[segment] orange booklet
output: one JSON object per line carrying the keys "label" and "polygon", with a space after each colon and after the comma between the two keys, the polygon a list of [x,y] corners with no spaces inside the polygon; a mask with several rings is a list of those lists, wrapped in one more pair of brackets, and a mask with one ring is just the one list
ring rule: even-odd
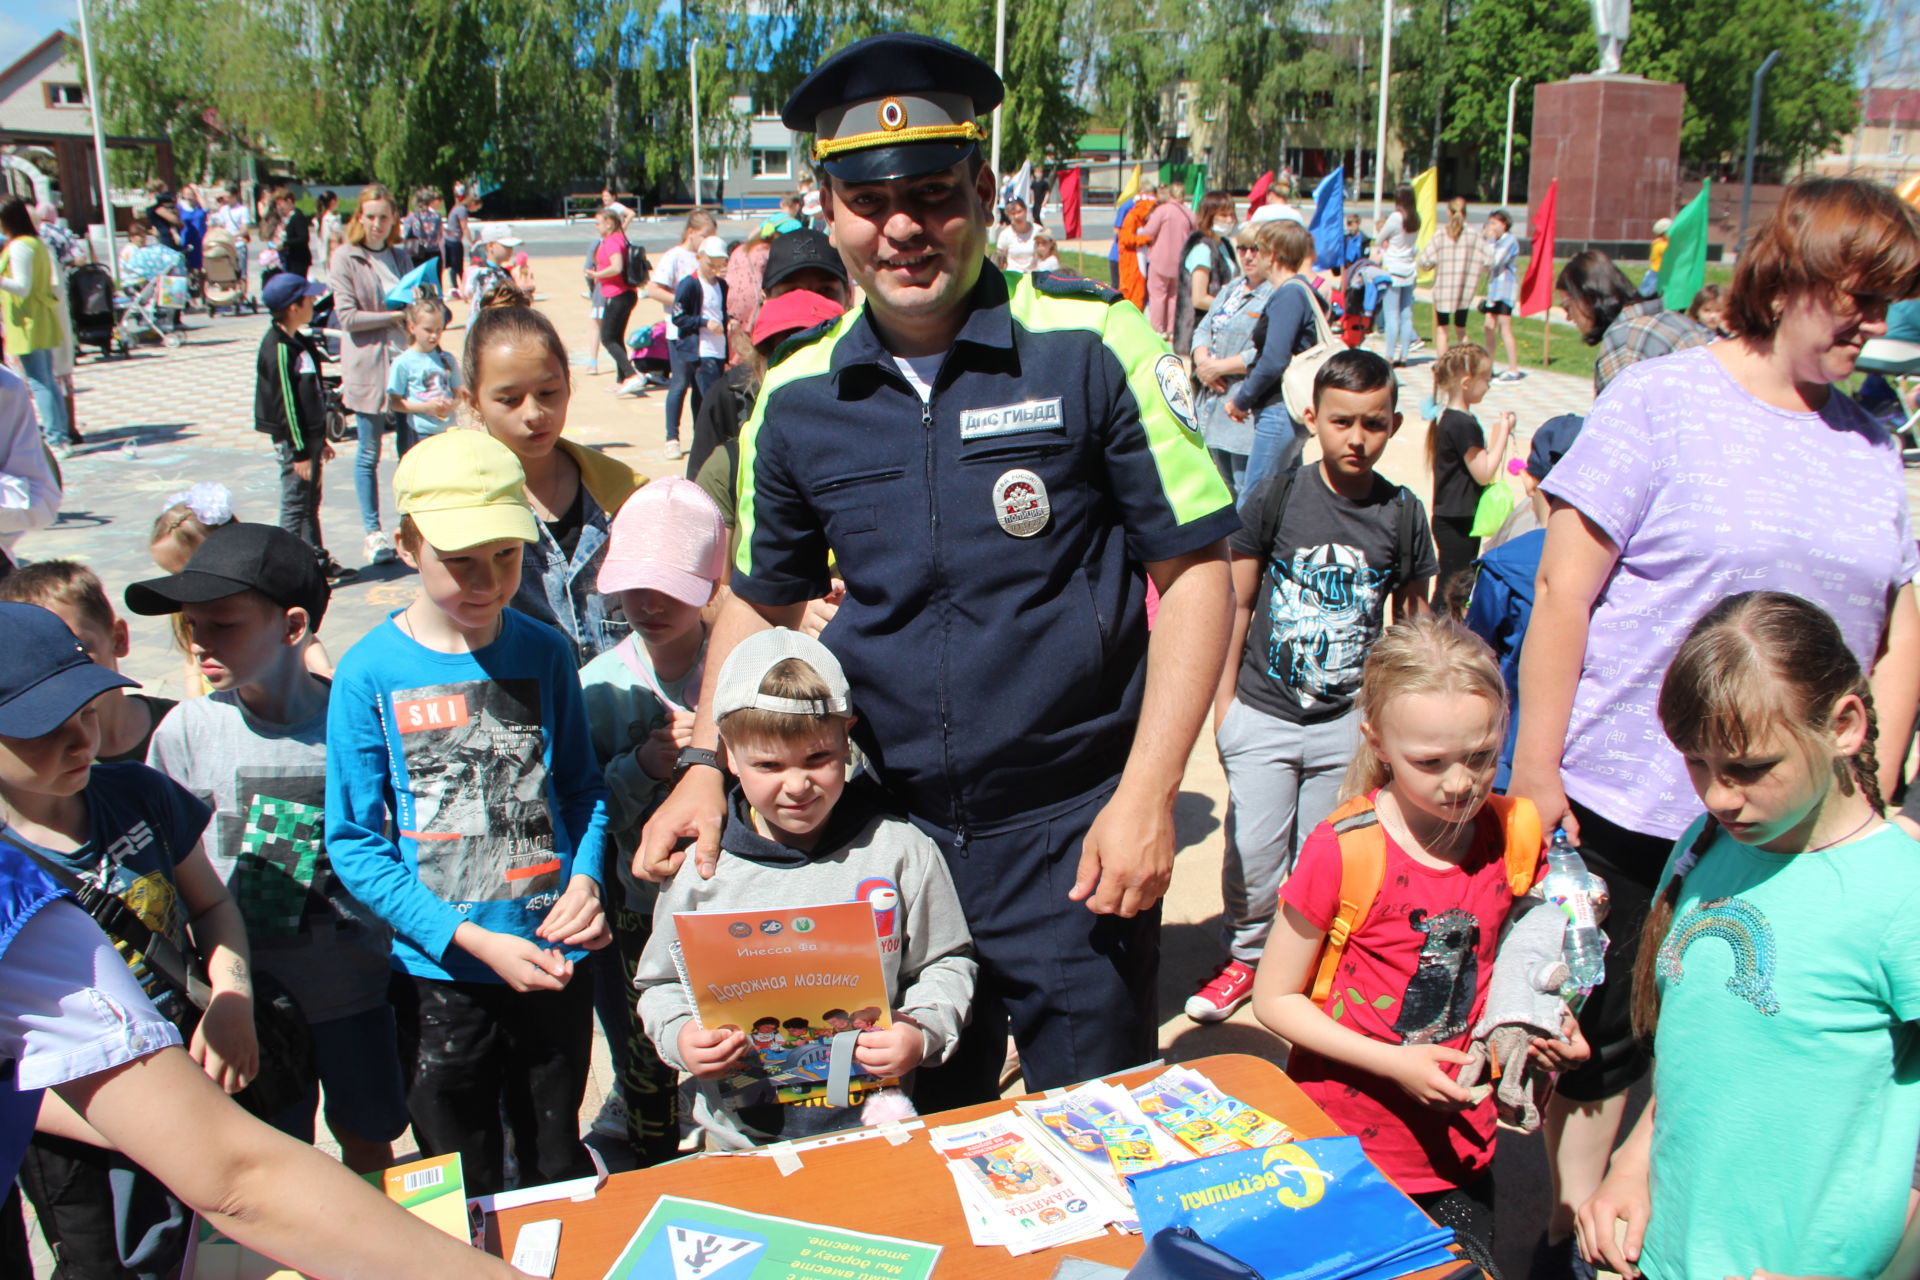
{"label": "orange booklet", "polygon": [[[736,1074],[721,1083],[723,1092],[735,1095],[772,1092],[764,1101],[823,1106],[833,1036],[841,1031],[890,1027],[890,1005],[881,958],[875,909],[864,900],[794,908],[674,913],[678,942],[673,955],[681,978],[696,1003],[698,1023],[705,1029],[736,1028],[748,1034],[748,1052]],[[898,1082],[867,1076],[856,1062],[850,1091],[853,1098]]]}

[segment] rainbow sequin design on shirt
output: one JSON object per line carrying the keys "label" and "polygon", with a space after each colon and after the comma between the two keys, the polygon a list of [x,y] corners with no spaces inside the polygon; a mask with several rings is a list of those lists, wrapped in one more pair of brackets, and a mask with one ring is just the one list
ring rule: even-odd
{"label": "rainbow sequin design on shirt", "polygon": [[1684,915],[1670,931],[1657,956],[1657,971],[1662,981],[1675,986],[1684,979],[1683,958],[1688,947],[1703,939],[1718,939],[1727,943],[1733,952],[1734,971],[1725,984],[1728,990],[1753,1005],[1762,1015],[1777,1015],[1781,1006],[1772,986],[1777,960],[1775,936],[1768,919],[1758,908],[1736,897],[1702,901]]}

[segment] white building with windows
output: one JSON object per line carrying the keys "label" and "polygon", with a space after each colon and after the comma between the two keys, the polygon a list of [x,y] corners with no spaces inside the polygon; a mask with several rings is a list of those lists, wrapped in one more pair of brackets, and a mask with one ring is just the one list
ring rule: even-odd
{"label": "white building with windows", "polygon": [[737,150],[730,150],[722,159],[725,205],[729,210],[772,211],[781,196],[796,191],[802,176],[812,171],[806,155],[806,135],[793,133],[780,119],[776,102],[755,103],[751,97],[739,94],[729,102],[737,118],[745,120],[744,142]]}

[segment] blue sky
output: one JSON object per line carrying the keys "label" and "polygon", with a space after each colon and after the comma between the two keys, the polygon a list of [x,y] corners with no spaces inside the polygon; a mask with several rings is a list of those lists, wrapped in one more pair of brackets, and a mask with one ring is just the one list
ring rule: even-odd
{"label": "blue sky", "polygon": [[72,0],[0,0],[0,67],[8,66],[54,30],[77,24],[77,10]]}

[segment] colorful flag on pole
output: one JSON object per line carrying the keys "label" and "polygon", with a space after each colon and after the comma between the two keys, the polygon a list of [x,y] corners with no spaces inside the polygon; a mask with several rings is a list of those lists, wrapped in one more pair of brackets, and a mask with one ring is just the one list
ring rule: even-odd
{"label": "colorful flag on pole", "polygon": [[1265,202],[1276,176],[1272,170],[1268,170],[1259,176],[1251,189],[1248,202],[1248,216],[1261,207]]}
{"label": "colorful flag on pole", "polygon": [[1898,186],[1897,192],[1903,200],[1920,208],[1920,173],[1917,173]]}
{"label": "colorful flag on pole", "polygon": [[1061,206],[1063,237],[1070,240],[1082,238],[1081,210],[1083,170],[1077,167],[1060,169],[1058,183],[1058,196]]}
{"label": "colorful flag on pole", "polygon": [[1554,267],[1555,221],[1557,202],[1557,178],[1552,180],[1538,210],[1529,220],[1531,255],[1520,289],[1520,314],[1524,316],[1545,312],[1552,306],[1555,274]]}
{"label": "colorful flag on pole", "polygon": [[1138,194],[1142,177],[1140,164],[1136,163],[1126,181],[1117,195],[1115,202],[1116,206],[1123,205]]}
{"label": "colorful flag on pole", "polygon": [[[1414,179],[1412,186],[1415,198],[1415,206],[1420,224],[1416,237],[1417,247],[1423,249],[1436,231],[1437,205],[1437,168],[1429,168]],[[1436,272],[1430,268],[1418,273],[1417,284],[1430,284]]]}
{"label": "colorful flag on pole", "polygon": [[1341,265],[1345,241],[1344,218],[1344,166],[1338,166],[1320,181],[1314,192],[1314,208],[1309,224],[1316,248],[1316,266],[1332,268]]}
{"label": "colorful flag on pole", "polygon": [[1711,182],[1707,180],[1697,196],[1675,216],[1668,231],[1668,246],[1662,261],[1658,282],[1663,302],[1669,310],[1686,311],[1704,283],[1708,234],[1710,229],[1709,202]]}

